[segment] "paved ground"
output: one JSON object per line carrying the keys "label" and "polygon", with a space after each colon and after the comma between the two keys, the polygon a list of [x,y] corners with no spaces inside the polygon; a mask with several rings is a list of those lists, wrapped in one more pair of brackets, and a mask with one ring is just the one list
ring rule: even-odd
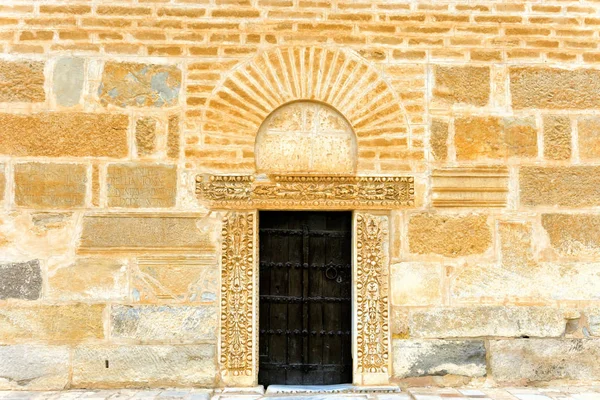
{"label": "paved ground", "polygon": [[464,400],[472,399],[493,400],[600,400],[600,386],[595,387],[547,388],[540,389],[528,388],[484,389],[446,389],[416,388],[408,389],[396,394],[308,394],[304,395],[294,394],[287,395],[279,394],[261,396],[257,394],[240,396],[233,393],[227,396],[213,395],[211,391],[201,390],[167,389],[159,390],[76,390],[57,392],[13,392],[0,391],[0,400],[23,400],[27,399],[44,400],[78,400],[82,399],[91,400],[148,400],[152,399],[161,400],[177,399],[188,400],[225,400],[226,396],[231,400],[363,400]]}

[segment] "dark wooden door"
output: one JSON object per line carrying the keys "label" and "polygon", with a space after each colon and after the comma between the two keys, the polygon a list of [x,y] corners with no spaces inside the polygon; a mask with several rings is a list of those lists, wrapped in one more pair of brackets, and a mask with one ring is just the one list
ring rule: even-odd
{"label": "dark wooden door", "polygon": [[351,212],[260,212],[259,219],[260,267],[260,290],[259,383],[263,385],[276,384],[335,384],[352,382],[351,329]]}

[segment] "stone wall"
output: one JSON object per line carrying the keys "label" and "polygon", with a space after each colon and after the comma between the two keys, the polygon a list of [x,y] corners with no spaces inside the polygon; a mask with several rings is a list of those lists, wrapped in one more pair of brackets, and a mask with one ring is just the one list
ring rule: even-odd
{"label": "stone wall", "polygon": [[[194,194],[197,174],[249,174],[287,170],[286,159],[263,139],[255,149],[258,132],[278,132],[281,149],[295,148],[292,171],[412,176],[415,184],[414,203],[390,211],[390,320],[392,335],[392,380],[404,384],[498,384],[587,383],[600,380],[600,212],[600,94],[599,3],[595,1],[412,1],[214,0],[204,2],[147,0],[130,2],[8,0],[0,8],[0,389],[56,389],[65,387],[222,386],[219,357],[221,226],[224,215]],[[335,117],[313,119],[322,125],[309,127],[308,112],[312,109],[328,110]],[[330,133],[332,140],[299,140],[297,132]],[[306,99],[319,105],[296,109],[287,103]],[[310,163],[297,158],[310,153]]]}

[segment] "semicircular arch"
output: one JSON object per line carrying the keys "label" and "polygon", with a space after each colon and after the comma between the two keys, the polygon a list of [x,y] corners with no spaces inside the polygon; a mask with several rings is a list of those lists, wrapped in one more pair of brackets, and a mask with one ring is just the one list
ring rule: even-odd
{"label": "semicircular arch", "polygon": [[201,125],[201,145],[205,154],[213,154],[214,160],[208,160],[209,170],[222,170],[230,172],[254,172],[254,146],[259,127],[272,112],[284,104],[299,100],[309,100],[321,102],[335,109],[348,120],[356,134],[358,149],[366,154],[375,154],[370,150],[386,140],[398,143],[409,142],[409,127],[406,113],[398,96],[377,69],[352,51],[338,48],[312,47],[277,47],[260,52],[249,60],[238,65],[215,87],[204,108]]}

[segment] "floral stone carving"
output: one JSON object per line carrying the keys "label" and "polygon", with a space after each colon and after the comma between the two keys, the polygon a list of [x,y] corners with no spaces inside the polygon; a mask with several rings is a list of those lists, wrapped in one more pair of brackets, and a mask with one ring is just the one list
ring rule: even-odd
{"label": "floral stone carving", "polygon": [[226,176],[212,175],[206,179],[200,175],[196,178],[196,192],[200,198],[210,201],[212,207],[241,209],[272,207],[305,208],[310,209],[317,208],[350,209],[362,208],[379,209],[388,209],[400,206],[412,206],[414,202],[414,179],[410,177],[330,176],[298,175],[272,175],[272,180],[258,181],[249,175],[237,176]]}
{"label": "floral stone carving", "polygon": [[[361,213],[356,216],[356,258],[355,269],[356,291],[356,356],[355,361],[357,374],[367,380],[369,374],[378,374],[383,381],[378,383],[386,383],[389,369],[389,325],[388,321],[389,307],[388,293],[389,289],[387,217],[371,214]],[[376,383],[372,382],[355,382],[362,384]]]}
{"label": "floral stone carving", "polygon": [[229,383],[240,383],[246,378],[250,385],[254,380],[255,371],[254,352],[254,301],[256,288],[255,281],[255,228],[256,218],[255,213],[230,213],[223,221],[222,233],[221,304],[220,362],[223,369],[223,379]]}

